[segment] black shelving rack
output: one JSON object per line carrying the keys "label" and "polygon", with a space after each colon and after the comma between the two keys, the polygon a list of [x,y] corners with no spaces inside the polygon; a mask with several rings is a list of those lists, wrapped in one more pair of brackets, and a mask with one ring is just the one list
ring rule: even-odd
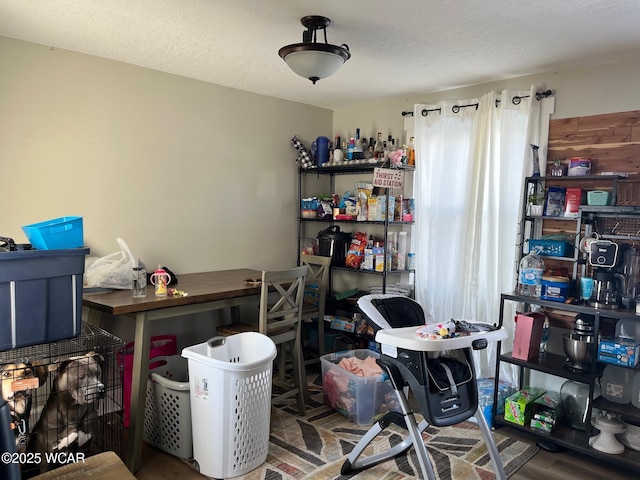
{"label": "black shelving rack", "polygon": [[[519,371],[519,388],[524,388],[524,370],[528,369],[589,385],[589,400],[585,419],[590,419],[594,408],[621,415],[636,421],[640,421],[640,410],[632,406],[611,402],[602,397],[594,398],[596,382],[601,377],[605,364],[597,360],[598,341],[594,341],[591,346],[592,367],[585,373],[578,373],[565,368],[566,357],[548,352],[541,353],[534,359],[527,361],[514,358],[510,352],[498,354],[496,358],[496,374],[495,381],[497,387],[500,377],[500,364],[504,362],[517,366]],[[601,452],[589,447],[589,438],[598,431],[587,421],[583,432],[562,424],[558,425],[550,432],[543,432],[527,425],[521,426],[505,420],[504,415],[497,415],[498,397],[498,388],[494,388],[493,423],[496,427],[506,426],[520,430],[534,436],[543,442],[553,444],[585,454],[635,471],[640,472],[640,452],[627,448],[623,454],[614,455]],[[581,304],[567,304],[519,295],[515,293],[506,293],[501,295],[499,325],[503,326],[505,302],[514,302],[523,304],[523,311],[527,311],[533,305],[575,313],[584,313],[594,316],[594,332],[598,332],[604,318],[622,319],[640,321],[640,315],[635,315],[635,310],[619,309],[599,309]],[[502,352],[502,342],[498,342],[498,352]]]}
{"label": "black shelving rack", "polygon": [[[386,258],[386,245],[388,245],[388,232],[390,226],[414,225],[414,221],[394,221],[390,222],[387,215],[384,221],[366,221],[325,219],[311,218],[303,218],[301,200],[303,196],[303,178],[308,175],[329,176],[330,180],[330,191],[334,193],[336,184],[336,176],[364,173],[371,174],[375,168],[385,167],[383,162],[370,163],[362,161],[347,162],[337,165],[330,165],[314,168],[298,168],[298,177],[298,266],[301,262],[300,255],[302,244],[302,223],[323,223],[329,226],[339,224],[354,224],[361,225],[365,224],[376,225],[382,225],[384,230],[385,260]],[[412,270],[394,270],[390,271],[385,267],[383,271],[357,270],[332,266],[331,271],[341,270],[381,276],[383,293],[387,287],[387,277],[391,274],[400,274]],[[414,172],[415,168],[411,166],[401,166],[400,169],[406,172]],[[328,291],[332,293],[332,278],[330,274]]]}

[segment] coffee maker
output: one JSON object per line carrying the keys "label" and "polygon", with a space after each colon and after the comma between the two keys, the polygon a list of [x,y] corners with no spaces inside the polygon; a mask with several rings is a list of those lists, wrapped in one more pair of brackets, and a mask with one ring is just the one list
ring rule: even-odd
{"label": "coffee maker", "polygon": [[624,277],[619,273],[615,271],[618,258],[618,244],[607,240],[599,240],[591,243],[589,253],[589,262],[593,269],[593,286],[589,304],[595,308],[618,309],[621,303],[621,294],[624,281]]}

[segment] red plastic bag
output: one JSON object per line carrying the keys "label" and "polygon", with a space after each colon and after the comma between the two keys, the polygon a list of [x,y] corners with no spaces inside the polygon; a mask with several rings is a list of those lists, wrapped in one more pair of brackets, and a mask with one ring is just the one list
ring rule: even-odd
{"label": "red plastic bag", "polygon": [[[122,353],[119,357],[120,364],[124,367],[123,374],[123,393],[124,415],[124,427],[129,426],[133,362],[134,348],[134,341],[126,344]],[[177,340],[175,335],[162,335],[160,336],[153,336],[150,341],[150,351],[149,358],[150,360],[156,357],[177,355]],[[154,362],[149,364],[149,370],[161,366],[161,362]]]}

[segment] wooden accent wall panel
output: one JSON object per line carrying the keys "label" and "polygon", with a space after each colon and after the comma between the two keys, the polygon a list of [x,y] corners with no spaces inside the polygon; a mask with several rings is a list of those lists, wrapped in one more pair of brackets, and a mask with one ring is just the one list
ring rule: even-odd
{"label": "wooden accent wall panel", "polygon": [[[576,157],[592,159],[592,174],[598,174],[602,172],[624,172],[630,175],[640,174],[640,110],[616,113],[551,120],[550,125],[547,161],[547,173],[553,164],[553,160],[559,158],[566,166],[569,158]],[[555,220],[543,223],[543,234],[560,233],[575,233],[575,223],[570,221]],[[548,310],[547,313],[553,326],[569,329],[573,329],[573,316],[558,310]],[[586,189],[611,190],[609,182],[595,181],[585,181],[571,185]],[[545,262],[550,266],[567,266],[566,262],[556,262],[550,257],[545,257]],[[613,325],[603,325],[603,328],[611,329]],[[557,183],[557,185],[566,187],[567,183]],[[551,179],[546,185],[555,185]]]}
{"label": "wooden accent wall panel", "polygon": [[550,127],[547,161],[547,172],[556,158],[562,159],[565,165],[567,159],[574,157],[588,158],[592,160],[592,175],[610,171],[621,172],[626,172],[631,175],[640,173],[640,111],[629,111],[616,113],[551,120]]}

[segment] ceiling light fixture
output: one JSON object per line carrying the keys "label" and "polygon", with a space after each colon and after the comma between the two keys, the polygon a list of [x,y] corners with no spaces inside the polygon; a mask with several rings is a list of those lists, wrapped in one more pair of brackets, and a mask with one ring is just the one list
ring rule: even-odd
{"label": "ceiling light fixture", "polygon": [[[303,42],[285,46],[278,51],[279,55],[296,74],[308,79],[314,84],[319,80],[335,73],[351,56],[348,46],[344,43],[340,46],[332,45],[327,43],[326,28],[330,23],[330,18],[315,16],[306,16],[301,19],[301,23],[307,30],[303,32]],[[317,30],[324,30],[324,43],[317,43]]]}

